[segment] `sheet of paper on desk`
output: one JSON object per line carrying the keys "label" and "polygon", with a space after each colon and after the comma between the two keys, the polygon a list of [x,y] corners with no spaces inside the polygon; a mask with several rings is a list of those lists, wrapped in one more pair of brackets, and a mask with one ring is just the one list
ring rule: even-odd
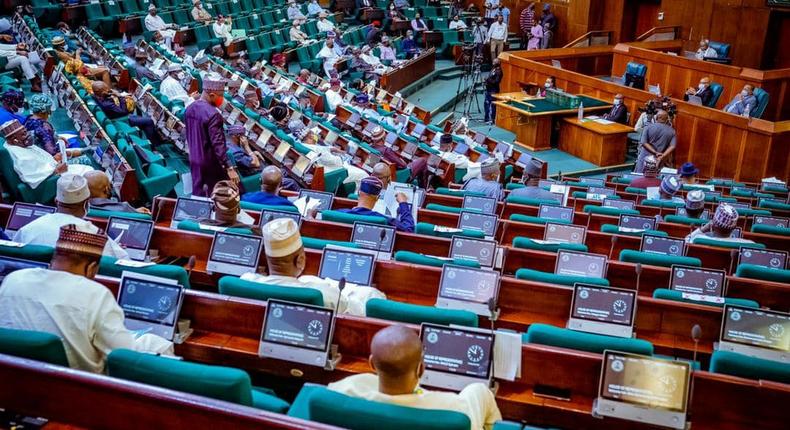
{"label": "sheet of paper on desk", "polygon": [[597,119],[593,121],[595,122],[604,125],[608,125],[615,124],[613,123],[615,122],[604,119],[600,118],[602,119]]}
{"label": "sheet of paper on desk", "polygon": [[494,377],[502,379],[512,381],[521,376],[521,352],[522,340],[520,334],[509,330],[497,330],[495,335],[494,352]]}
{"label": "sheet of paper on desk", "polygon": [[584,119],[595,120],[596,120],[600,118],[601,117],[594,115],[590,115],[592,116],[588,116]]}
{"label": "sheet of paper on desk", "polygon": [[292,203],[298,208],[299,212],[303,217],[308,215],[308,213],[315,209],[320,205],[321,201],[314,198],[310,199],[309,204],[307,201],[307,196],[297,199]]}

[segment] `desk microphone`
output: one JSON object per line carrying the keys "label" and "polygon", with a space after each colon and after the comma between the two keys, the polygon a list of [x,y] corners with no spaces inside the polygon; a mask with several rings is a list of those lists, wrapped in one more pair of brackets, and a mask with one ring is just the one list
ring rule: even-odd
{"label": "desk microphone", "polygon": [[386,238],[387,234],[387,233],[386,229],[382,228],[380,231],[379,238],[379,242],[377,248],[377,252],[381,252],[383,244]]}
{"label": "desk microphone", "polygon": [[153,200],[155,204],[153,205],[154,213],[153,219],[155,226],[158,222],[162,212],[163,200],[161,199],[161,195],[156,195]]}
{"label": "desk microphone", "polygon": [[497,311],[497,307],[496,298],[492,295],[487,302],[488,309],[489,313],[490,327],[492,337],[492,341],[494,344],[491,350],[491,354],[490,361],[491,371],[489,377],[489,388],[493,389],[495,386],[495,377],[494,373],[495,363],[494,357],[495,343],[496,332],[495,327],[495,323]]}
{"label": "desk microphone", "polygon": [[204,197],[209,197],[208,190],[208,186],[209,185],[205,184],[203,186]]}
{"label": "desk microphone", "polygon": [[636,263],[635,267],[636,277],[636,289],[638,293],[640,286],[640,281],[641,277],[642,267],[641,263]]}
{"label": "desk microphone", "polygon": [[338,282],[338,288],[339,290],[338,295],[338,299],[335,308],[335,313],[336,315],[339,313],[340,303],[341,305],[342,292],[346,285],[346,279],[345,277],[341,277],[341,278]]}
{"label": "desk microphone", "polygon": [[694,342],[693,361],[696,362],[697,351],[698,349],[698,344],[701,338],[702,332],[700,324],[696,324],[692,327],[691,332],[691,336]]}
{"label": "desk microphone", "polygon": [[611,240],[611,244],[608,258],[611,259],[615,248],[615,246],[618,240],[618,238],[617,234],[613,234]]}
{"label": "desk microphone", "polygon": [[733,266],[737,258],[737,254],[739,253],[739,249],[733,249],[731,250],[730,251],[730,256],[729,273],[732,274],[733,272]]}
{"label": "desk microphone", "polygon": [[186,268],[188,274],[188,278],[191,274],[193,270],[196,263],[196,256],[192,255],[193,256],[190,256],[187,263]]}

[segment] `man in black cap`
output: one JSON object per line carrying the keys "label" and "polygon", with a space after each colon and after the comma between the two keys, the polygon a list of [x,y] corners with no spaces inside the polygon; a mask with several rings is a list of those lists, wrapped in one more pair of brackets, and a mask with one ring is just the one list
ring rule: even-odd
{"label": "man in black cap", "polygon": [[555,198],[551,192],[540,187],[539,182],[541,178],[543,163],[539,160],[533,158],[527,164],[524,169],[524,181],[525,187],[517,189],[511,191],[509,195],[533,199],[554,200]]}

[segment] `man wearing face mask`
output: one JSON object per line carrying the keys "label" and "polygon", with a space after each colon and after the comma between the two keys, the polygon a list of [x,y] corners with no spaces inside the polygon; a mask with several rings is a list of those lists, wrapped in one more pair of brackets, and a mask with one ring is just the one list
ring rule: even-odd
{"label": "man wearing face mask", "polygon": [[627,124],[627,116],[628,112],[623,102],[623,95],[618,93],[614,96],[613,105],[611,110],[603,115],[603,119],[623,124]]}
{"label": "man wearing face mask", "polygon": [[177,100],[183,102],[188,107],[194,100],[187,92],[182,85],[181,81],[185,76],[183,69],[178,63],[172,63],[167,66],[167,74],[160,84],[160,93],[171,100]]}
{"label": "man wearing face mask", "polygon": [[148,13],[144,20],[144,24],[147,30],[151,32],[158,32],[164,38],[165,44],[170,48],[172,41],[176,34],[175,30],[177,26],[173,24],[167,24],[159,14],[156,7],[152,2],[148,8]]}
{"label": "man wearing face mask", "polygon": [[[14,241],[25,244],[41,245],[55,247],[59,232],[62,226],[73,225],[76,230],[86,233],[99,234],[99,228],[90,222],[84,219],[89,204],[90,194],[87,181],[83,176],[65,172],[57,181],[57,188],[55,201],[57,209],[55,213],[45,215],[35,220],[18,230],[14,237]],[[128,253],[114,240],[110,238],[104,247],[103,255],[121,259],[129,259]]]}
{"label": "man wearing face mask", "polygon": [[551,89],[556,89],[556,79],[554,76],[550,76],[548,77],[547,77],[544,83],[543,88],[538,91],[540,97],[545,97],[546,95],[546,90]]}
{"label": "man wearing face mask", "polygon": [[692,87],[688,88],[684,96],[684,101],[690,101],[690,97],[695,96],[699,98],[703,106],[710,106],[710,103],[713,97],[713,92],[710,86],[710,78],[704,77],[700,79],[697,89]]}
{"label": "man wearing face mask", "polygon": [[207,193],[214,188],[218,181],[229,179],[235,183],[239,183],[239,175],[228,158],[225,134],[223,125],[224,121],[218,108],[224,104],[224,98],[225,82],[217,75],[212,75],[203,81],[203,92],[201,98],[192,103],[185,111],[185,123],[187,131],[187,143],[189,148],[193,195],[198,196],[208,197]]}
{"label": "man wearing face mask", "polygon": [[23,92],[15,89],[9,89],[4,92],[0,98],[2,105],[0,108],[0,124],[3,124],[11,120],[16,120],[23,124],[24,124],[27,118],[28,117],[20,115],[25,101],[24,94]]}
{"label": "man wearing face mask", "polygon": [[740,93],[734,97],[732,101],[725,106],[724,111],[730,113],[743,116],[751,116],[752,112],[757,105],[757,99],[753,94],[754,88],[751,84],[746,84]]}
{"label": "man wearing face mask", "polygon": [[191,11],[192,18],[199,23],[208,25],[207,24],[214,19],[205,9],[204,9],[200,0],[193,0],[193,8]]}
{"label": "man wearing face mask", "polygon": [[137,115],[134,114],[136,105],[133,98],[129,97],[123,96],[113,90],[102,81],[94,81],[92,85],[93,96],[99,106],[107,117],[112,120],[125,117],[129,124],[142,130],[152,145],[156,147],[161,144],[161,138],[156,130],[156,126],[151,118]]}
{"label": "man wearing face mask", "polygon": [[494,198],[498,200],[503,200],[505,193],[499,180],[500,172],[500,164],[498,160],[492,157],[485,160],[480,164],[481,177],[474,178],[470,179],[463,185],[462,189],[468,191],[482,193],[487,197]]}

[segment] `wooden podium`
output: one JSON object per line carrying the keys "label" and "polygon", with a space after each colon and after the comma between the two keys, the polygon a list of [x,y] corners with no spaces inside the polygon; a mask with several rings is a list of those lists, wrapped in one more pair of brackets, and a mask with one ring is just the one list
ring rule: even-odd
{"label": "wooden podium", "polygon": [[585,119],[581,122],[575,117],[565,117],[560,123],[559,149],[570,154],[600,166],[608,166],[621,164],[625,162],[627,134],[634,131],[632,127],[617,123],[603,124],[591,119]]}

